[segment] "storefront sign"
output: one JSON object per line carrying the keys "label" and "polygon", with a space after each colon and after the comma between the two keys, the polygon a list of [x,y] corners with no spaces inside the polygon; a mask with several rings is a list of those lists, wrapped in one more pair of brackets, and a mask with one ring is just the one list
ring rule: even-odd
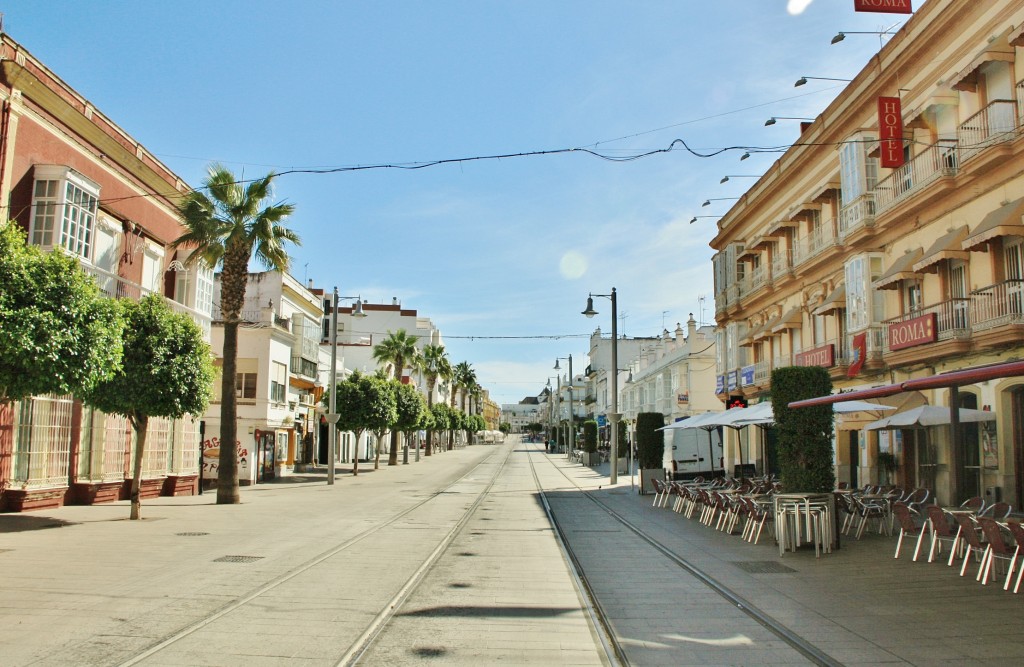
{"label": "storefront sign", "polygon": [[796,366],[819,366],[827,368],[835,366],[834,351],[834,344],[828,344],[823,346],[815,348],[799,353],[795,356]]}
{"label": "storefront sign", "polygon": [[736,370],[728,371],[727,382],[727,387],[729,391],[731,391],[737,388],[738,373]]}
{"label": "storefront sign", "polygon": [[689,402],[689,398],[688,393],[678,393],[677,396],[677,405],[687,405]]}
{"label": "storefront sign", "polygon": [[911,0],[854,0],[854,7],[856,12],[894,13],[909,14],[913,12],[911,4]]}
{"label": "storefront sign", "polygon": [[755,365],[750,365],[741,369],[741,375],[740,382],[741,386],[753,385],[755,376]]}
{"label": "storefront sign", "polygon": [[720,394],[724,393],[725,389],[725,377],[722,375],[717,375],[716,378],[716,394]]}
{"label": "storefront sign", "polygon": [[937,341],[936,313],[930,313],[925,315],[909,319],[901,322],[890,324],[888,330],[889,349],[894,351]]}
{"label": "storefront sign", "polygon": [[878,119],[880,131],[880,162],[882,167],[889,168],[896,168],[904,165],[902,113],[900,99],[896,97],[878,97]]}

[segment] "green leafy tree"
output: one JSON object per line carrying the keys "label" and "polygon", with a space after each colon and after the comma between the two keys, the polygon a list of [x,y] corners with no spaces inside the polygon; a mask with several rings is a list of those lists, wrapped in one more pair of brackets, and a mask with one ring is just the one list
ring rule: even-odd
{"label": "green leafy tree", "polygon": [[[393,369],[393,376],[397,381],[401,381],[403,371],[407,367],[413,367],[418,357],[418,351],[416,345],[418,338],[410,335],[404,328],[394,332],[388,331],[388,336],[373,348],[373,358],[379,362],[390,365]],[[399,434],[398,430],[393,430],[391,436],[391,448],[389,454],[388,465],[397,465],[398,440]]]}
{"label": "green leafy tree", "polygon": [[393,435],[398,432],[396,426],[398,420],[397,403],[397,388],[400,383],[378,375],[368,377],[373,385],[372,391],[373,399],[371,405],[369,429],[376,437],[374,468],[379,469],[380,454],[384,437],[390,431]]}
{"label": "green leafy tree", "polygon": [[[500,422],[499,425],[498,430],[502,433],[507,436],[511,432],[512,428],[510,422]],[[536,425],[541,428],[535,432],[539,433],[544,428],[539,424]]]}
{"label": "green leafy tree", "polygon": [[596,421],[592,420],[583,421],[583,450],[588,453],[593,453],[597,451],[598,429],[598,425]]}
{"label": "green leafy tree", "polygon": [[433,427],[435,431],[442,433],[449,431],[452,427],[453,409],[445,403],[437,403],[432,406],[430,410],[433,422]]}
{"label": "green leafy tree", "polygon": [[0,226],[0,402],[14,401],[40,394],[80,394],[114,375],[121,364],[123,320],[115,302],[102,296],[91,277],[83,272],[78,261],[59,250],[48,253],[25,243],[25,235],[14,222],[2,222]]}
{"label": "green leafy tree", "polygon": [[618,433],[617,436],[618,452],[617,454],[618,458],[629,458],[629,445],[627,431],[627,424],[624,420],[620,420],[617,424]]}
{"label": "green leafy tree", "polygon": [[[467,402],[470,389],[477,384],[477,379],[475,371],[468,362],[462,361],[455,365],[453,372],[453,380],[461,395],[460,406],[463,413],[467,412]],[[453,407],[455,407],[453,394]]]}
{"label": "green leafy tree", "polygon": [[83,395],[83,401],[104,412],[126,416],[133,429],[136,443],[131,491],[130,519],[139,519],[141,515],[140,485],[150,417],[179,419],[187,415],[201,415],[208,405],[215,376],[209,347],[203,340],[202,330],[189,316],[172,312],[160,296],[152,295],[139,301],[121,300],[117,302],[123,313],[126,326],[122,339],[122,366],[112,377],[98,383]]}
{"label": "green leafy tree", "polygon": [[638,467],[642,469],[656,469],[664,467],[664,436],[662,431],[656,430],[664,426],[664,415],[659,412],[646,412],[637,414],[636,430]]}
{"label": "green leafy tree", "polygon": [[[322,401],[328,412],[334,412],[340,416],[336,426],[338,431],[349,431],[355,435],[355,440],[353,460],[353,475],[357,477],[359,460],[358,453],[359,442],[363,433],[368,429],[371,398],[368,394],[369,388],[364,375],[356,371],[342,381],[337,383],[333,392],[325,392]],[[334,401],[334,410],[330,409],[332,397]],[[328,465],[334,465],[332,460]]]}
{"label": "green leafy tree", "polygon": [[827,370],[817,366],[802,367],[792,366],[773,369],[771,377],[772,405],[775,420],[780,481],[786,492],[829,493],[835,488],[835,481],[832,442],[834,423],[831,405],[792,409],[788,407],[789,402],[831,394],[832,382]]}
{"label": "green leafy tree", "polygon": [[396,405],[397,417],[395,429],[403,433],[407,443],[412,441],[412,433],[422,427],[427,410],[426,402],[414,385],[397,383],[396,390]]}
{"label": "green leafy tree", "polygon": [[[432,409],[434,403],[433,399],[438,380],[446,380],[451,377],[452,369],[446,350],[443,345],[435,344],[427,344],[423,349],[417,360],[419,364],[419,368],[426,380],[427,386],[427,409]],[[433,429],[427,428],[427,445],[424,455],[431,456]]]}
{"label": "green leafy tree", "polygon": [[224,165],[210,165],[203,188],[189,193],[179,205],[179,215],[187,231],[174,241],[174,246],[194,249],[185,263],[203,262],[207,266],[221,269],[221,318],[224,330],[223,359],[221,385],[221,441],[217,493],[217,504],[234,504],[240,502],[237,462],[237,411],[236,382],[238,331],[241,310],[244,303],[249,261],[254,256],[261,265],[275,271],[287,271],[290,264],[287,245],[300,243],[298,235],[282,223],[295,210],[291,204],[271,203],[274,173],[255,180],[245,186]]}
{"label": "green leafy tree", "polygon": [[[527,424],[526,430],[532,435],[535,436],[541,433],[544,429],[543,425],[537,422]],[[499,426],[499,430],[506,434],[511,430],[511,426],[507,423],[503,423]]]}

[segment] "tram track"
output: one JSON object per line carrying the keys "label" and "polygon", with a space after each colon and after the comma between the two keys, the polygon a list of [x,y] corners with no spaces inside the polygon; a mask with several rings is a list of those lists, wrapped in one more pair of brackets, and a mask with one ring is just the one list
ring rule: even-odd
{"label": "tram track", "polygon": [[438,499],[453,493],[457,486],[465,483],[483,467],[495,466],[486,486],[463,513],[456,526],[441,539],[428,558],[405,583],[390,601],[335,664],[353,664],[364,651],[367,644],[393,614],[396,607],[414,590],[417,583],[459,532],[485,497],[514,450],[509,447],[503,460],[496,466],[493,460],[501,450],[497,450],[446,486],[431,493],[426,497],[377,524],[337,544],[229,602],[199,619],[195,620],[136,654],[118,663],[122,667],[129,667],[140,664],[218,621],[245,608],[295,578],[308,573],[318,566],[338,556],[423,509]]}
{"label": "tram track", "polygon": [[[571,486],[608,516],[644,542],[665,558],[721,597],[738,610],[784,642],[813,664],[823,667],[843,667],[843,664],[794,631],[785,624],[759,608],[726,585],[682,556],[653,535],[625,517],[599,498],[593,491],[583,488],[560,467],[552,465]],[[617,654],[625,665],[630,663],[608,615],[593,592],[594,588],[580,562],[563,528],[558,521],[556,513],[550,512],[551,519],[571,559],[577,566],[577,570],[583,586],[594,599],[594,607],[602,625],[606,629]]]}

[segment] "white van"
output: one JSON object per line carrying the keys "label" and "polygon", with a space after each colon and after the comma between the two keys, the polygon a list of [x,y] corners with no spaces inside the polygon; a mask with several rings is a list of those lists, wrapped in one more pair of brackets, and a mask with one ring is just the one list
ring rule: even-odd
{"label": "white van", "polygon": [[698,476],[710,477],[722,474],[723,448],[720,427],[709,430],[701,428],[666,430],[665,468],[672,473],[673,479],[680,480],[692,479]]}

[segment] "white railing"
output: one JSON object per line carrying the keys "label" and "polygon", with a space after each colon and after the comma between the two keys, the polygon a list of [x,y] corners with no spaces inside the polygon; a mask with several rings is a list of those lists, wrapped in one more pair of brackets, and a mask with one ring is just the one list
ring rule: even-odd
{"label": "white railing", "polygon": [[760,265],[753,268],[748,276],[749,286],[750,291],[758,289],[765,284],[767,277],[767,273],[764,265]]}
{"label": "white railing", "polygon": [[44,395],[30,398],[15,403],[13,467],[12,488],[39,489],[66,487],[69,482],[70,452],[71,448],[73,399],[69,396]]}
{"label": "white railing", "polygon": [[824,225],[813,230],[806,236],[799,241],[794,256],[794,264],[797,265],[807,261],[820,254],[829,248],[834,247],[837,241],[835,234],[831,225]]}
{"label": "white railing", "polygon": [[841,209],[839,217],[839,237],[843,238],[864,227],[869,227],[873,225],[876,212],[875,197],[875,192],[868,192],[856,198]]}
{"label": "white railing", "polygon": [[957,154],[957,145],[955,141],[941,141],[937,144],[930,146],[902,166],[896,169],[875,187],[875,215],[880,214],[894,205],[910,194],[943,177],[954,176],[958,169]]}
{"label": "white railing", "polygon": [[1024,280],[1018,279],[1011,279],[972,291],[971,296],[971,309],[972,319],[971,326],[974,331],[979,331],[1009,324],[1024,324]]}
{"label": "white railing", "polygon": [[888,325],[903,322],[932,313],[936,314],[936,340],[940,341],[969,338],[971,324],[970,299],[964,298],[954,298],[931,305],[887,320],[883,323],[888,331]]}
{"label": "white railing", "polygon": [[[126,298],[137,300],[154,293],[138,284],[95,266],[83,262],[81,265],[84,271],[93,277],[101,291],[109,298]],[[197,310],[161,295],[172,311],[187,315],[202,329],[204,341],[209,342],[212,318],[210,314],[203,313]]]}
{"label": "white railing", "polygon": [[780,249],[773,255],[771,267],[771,274],[773,279],[792,273],[792,263],[788,249]]}
{"label": "white railing", "polygon": [[994,100],[960,125],[958,129],[958,138],[960,150],[960,163],[962,164],[989,146],[1011,140],[1015,135],[1018,114],[1016,100]]}

